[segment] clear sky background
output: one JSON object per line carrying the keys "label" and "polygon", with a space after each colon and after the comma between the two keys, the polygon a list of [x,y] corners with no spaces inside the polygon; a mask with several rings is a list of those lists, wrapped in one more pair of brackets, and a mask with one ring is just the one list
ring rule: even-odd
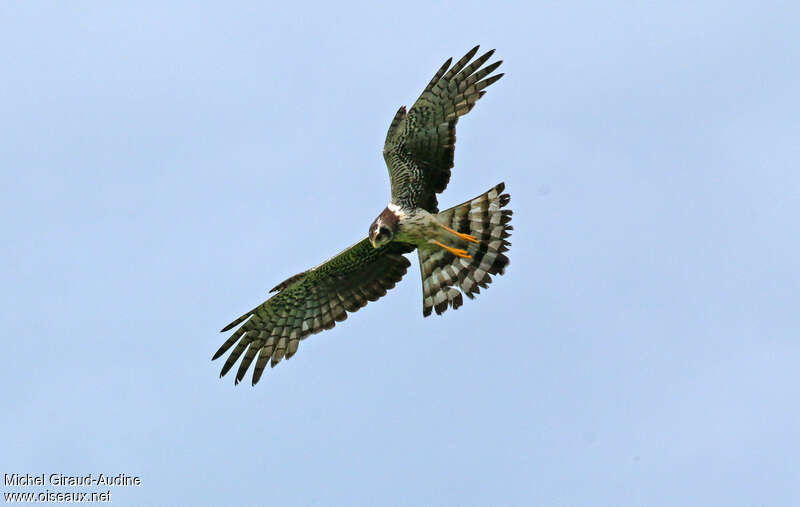
{"label": "clear sky background", "polygon": [[[800,65],[800,11],[793,2],[534,3],[422,2],[346,4],[294,2],[28,2],[0,4],[0,200],[2,207],[0,322],[3,347],[0,473],[127,474],[143,478],[139,488],[112,488],[114,505],[665,505],[800,505]],[[445,317],[423,318],[417,260],[397,288],[335,328],[304,341],[296,357],[267,372],[256,387],[217,377],[222,364],[209,360],[225,337],[218,329],[265,299],[268,288],[359,240],[388,200],[388,176],[380,153],[386,130],[398,106],[411,104],[446,57],[459,57],[477,43],[496,49],[506,75],[459,125],[453,178],[440,203],[457,204],[505,180],[515,214],[510,267],[486,292]]]}

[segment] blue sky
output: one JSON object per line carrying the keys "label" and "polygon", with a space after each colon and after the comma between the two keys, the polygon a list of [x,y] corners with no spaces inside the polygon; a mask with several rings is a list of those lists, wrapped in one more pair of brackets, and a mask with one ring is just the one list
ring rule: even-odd
{"label": "blue sky", "polygon": [[[3,245],[0,249],[0,318],[5,354],[0,473],[140,475],[142,487],[112,489],[115,505],[726,505],[796,505],[800,503],[800,262],[799,9],[789,2],[551,3],[417,2],[360,4],[143,2],[5,2],[0,9],[0,156]],[[477,43],[496,49],[506,75],[459,125],[453,178],[440,203],[455,205],[505,180],[515,214],[510,267],[489,289],[454,313],[423,319],[417,258],[402,283],[331,331],[306,339],[295,358],[267,372],[256,387],[217,377],[222,363],[209,360],[225,337],[218,329],[262,301],[275,283],[328,257],[361,238],[388,200],[388,176],[379,150],[396,107],[411,104],[445,58],[460,56]]]}

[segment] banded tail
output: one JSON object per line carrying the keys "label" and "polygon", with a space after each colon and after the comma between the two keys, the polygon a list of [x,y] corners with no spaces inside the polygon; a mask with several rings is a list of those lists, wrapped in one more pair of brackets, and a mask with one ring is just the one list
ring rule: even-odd
{"label": "banded tail", "polygon": [[472,258],[461,258],[446,250],[432,245],[418,248],[423,288],[423,316],[429,316],[433,308],[439,315],[449,307],[457,310],[463,303],[462,292],[471,299],[480,292],[479,287],[487,288],[492,279],[490,275],[503,274],[509,260],[503,252],[507,251],[510,244],[507,240],[513,227],[510,225],[512,210],[501,209],[510,202],[510,195],[502,193],[505,187],[502,182],[490,190],[469,201],[441,212],[435,217],[443,224],[459,232],[473,236],[477,239],[479,243],[470,243],[466,250]]}

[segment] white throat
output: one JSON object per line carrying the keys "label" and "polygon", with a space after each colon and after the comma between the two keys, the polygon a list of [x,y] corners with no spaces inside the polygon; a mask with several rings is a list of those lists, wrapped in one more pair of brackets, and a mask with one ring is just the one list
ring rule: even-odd
{"label": "white throat", "polygon": [[387,208],[400,218],[404,217],[405,213],[403,212],[401,207],[391,202],[387,205]]}

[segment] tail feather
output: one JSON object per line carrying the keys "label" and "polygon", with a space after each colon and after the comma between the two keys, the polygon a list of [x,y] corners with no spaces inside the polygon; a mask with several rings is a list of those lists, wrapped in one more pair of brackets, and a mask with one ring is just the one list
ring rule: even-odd
{"label": "tail feather", "polygon": [[434,309],[438,315],[442,313],[449,307],[456,309],[463,304],[462,293],[471,299],[480,292],[480,288],[487,288],[492,280],[491,275],[502,275],[510,260],[504,253],[509,249],[510,244],[507,240],[513,227],[510,225],[512,210],[501,209],[510,202],[510,195],[502,193],[505,187],[504,183],[500,183],[489,191],[469,201],[441,212],[435,217],[442,223],[459,232],[474,236],[479,242],[469,244],[467,251],[471,258],[457,257],[447,250],[432,245],[418,248],[423,288],[423,315],[428,317]]}

